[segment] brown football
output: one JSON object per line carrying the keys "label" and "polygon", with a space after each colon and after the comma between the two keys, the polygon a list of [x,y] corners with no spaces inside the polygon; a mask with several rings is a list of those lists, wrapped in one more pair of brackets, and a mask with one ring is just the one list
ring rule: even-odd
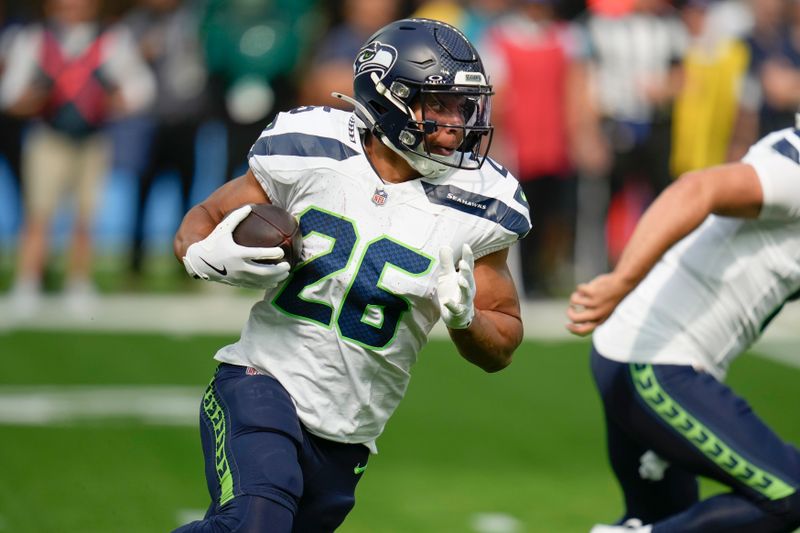
{"label": "brown football", "polygon": [[281,247],[284,252],[284,257],[281,261],[267,260],[260,260],[259,263],[270,264],[284,261],[288,261],[292,268],[299,262],[302,248],[302,236],[297,219],[292,214],[280,207],[266,203],[264,204],[253,204],[251,213],[239,223],[232,233],[233,239],[239,245],[251,247]]}

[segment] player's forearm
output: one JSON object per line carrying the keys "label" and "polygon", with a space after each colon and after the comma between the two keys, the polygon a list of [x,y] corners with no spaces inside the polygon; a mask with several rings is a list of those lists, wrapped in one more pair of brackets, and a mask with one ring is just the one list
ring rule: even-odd
{"label": "player's forearm", "polygon": [[179,261],[183,258],[190,245],[206,238],[223,219],[234,210],[246,204],[269,203],[269,199],[250,169],[246,174],[228,182],[216,190],[200,204],[190,209],[184,218],[174,240],[174,252]]}
{"label": "player's forearm", "polygon": [[[739,164],[733,168],[729,165],[686,174],[664,191],[642,216],[617,265],[611,274],[600,275],[588,283],[579,285],[570,297],[570,307],[566,313],[571,322],[566,327],[576,335],[587,335],[610,316],[620,301],[625,298],[651,270],[667,250],[699,226],[711,213],[741,209],[741,186],[737,185],[743,177],[742,168],[747,166]],[[745,204],[752,205],[752,200],[748,199]]]}
{"label": "player's forearm", "polygon": [[173,244],[174,252],[177,259],[181,261],[190,245],[203,239],[211,233],[219,221],[214,219],[208,211],[201,205],[197,205],[188,211],[183,220],[175,236]]}
{"label": "player's forearm", "polygon": [[464,358],[487,372],[496,372],[503,369],[511,363],[514,350],[520,345],[523,335],[523,326],[520,317],[497,311],[476,309],[476,314],[468,329],[448,329],[449,333],[459,352]]}

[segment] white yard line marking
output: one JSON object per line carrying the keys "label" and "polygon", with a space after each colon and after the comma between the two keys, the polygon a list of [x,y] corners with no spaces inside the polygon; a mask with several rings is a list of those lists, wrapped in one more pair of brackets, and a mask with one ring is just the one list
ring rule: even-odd
{"label": "white yard line marking", "polygon": [[67,424],[90,420],[119,418],[133,419],[145,424],[192,427],[198,425],[199,411],[202,388],[173,386],[2,386],[0,390],[0,424],[37,426]]}
{"label": "white yard line marking", "polygon": [[501,513],[477,513],[472,516],[470,522],[471,529],[478,533],[516,533],[522,530],[522,523],[517,519],[510,515]]}
{"label": "white yard line marking", "polygon": [[204,518],[206,510],[202,509],[195,509],[183,508],[177,510],[175,514],[176,518],[176,526],[181,526]]}

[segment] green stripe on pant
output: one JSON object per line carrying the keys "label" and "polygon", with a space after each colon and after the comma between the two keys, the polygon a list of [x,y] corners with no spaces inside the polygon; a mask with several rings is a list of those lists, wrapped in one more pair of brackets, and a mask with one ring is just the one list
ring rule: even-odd
{"label": "green stripe on pant", "polygon": [[233,488],[233,480],[225,450],[225,440],[226,436],[225,413],[214,395],[214,384],[212,379],[204,395],[203,402],[203,408],[206,415],[212,424],[215,442],[215,465],[220,487],[219,505],[222,506],[234,497]]}
{"label": "green stripe on pant", "polygon": [[658,382],[652,364],[630,364],[629,366],[634,386],[638,394],[654,412],[720,468],[744,484],[773,501],[792,495],[795,491],[793,487],[774,475],[752,464],[736,452],[689,413],[677,402],[670,397]]}

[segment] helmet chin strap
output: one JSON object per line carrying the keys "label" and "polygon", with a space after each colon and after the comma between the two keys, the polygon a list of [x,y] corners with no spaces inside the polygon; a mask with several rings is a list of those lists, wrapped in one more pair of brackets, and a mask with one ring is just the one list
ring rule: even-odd
{"label": "helmet chin strap", "polygon": [[398,154],[407,161],[409,165],[426,178],[440,178],[445,177],[454,171],[455,169],[446,165],[439,163],[434,160],[422,156],[411,150],[396,148],[385,136],[381,135],[379,137],[383,143],[385,145]]}

